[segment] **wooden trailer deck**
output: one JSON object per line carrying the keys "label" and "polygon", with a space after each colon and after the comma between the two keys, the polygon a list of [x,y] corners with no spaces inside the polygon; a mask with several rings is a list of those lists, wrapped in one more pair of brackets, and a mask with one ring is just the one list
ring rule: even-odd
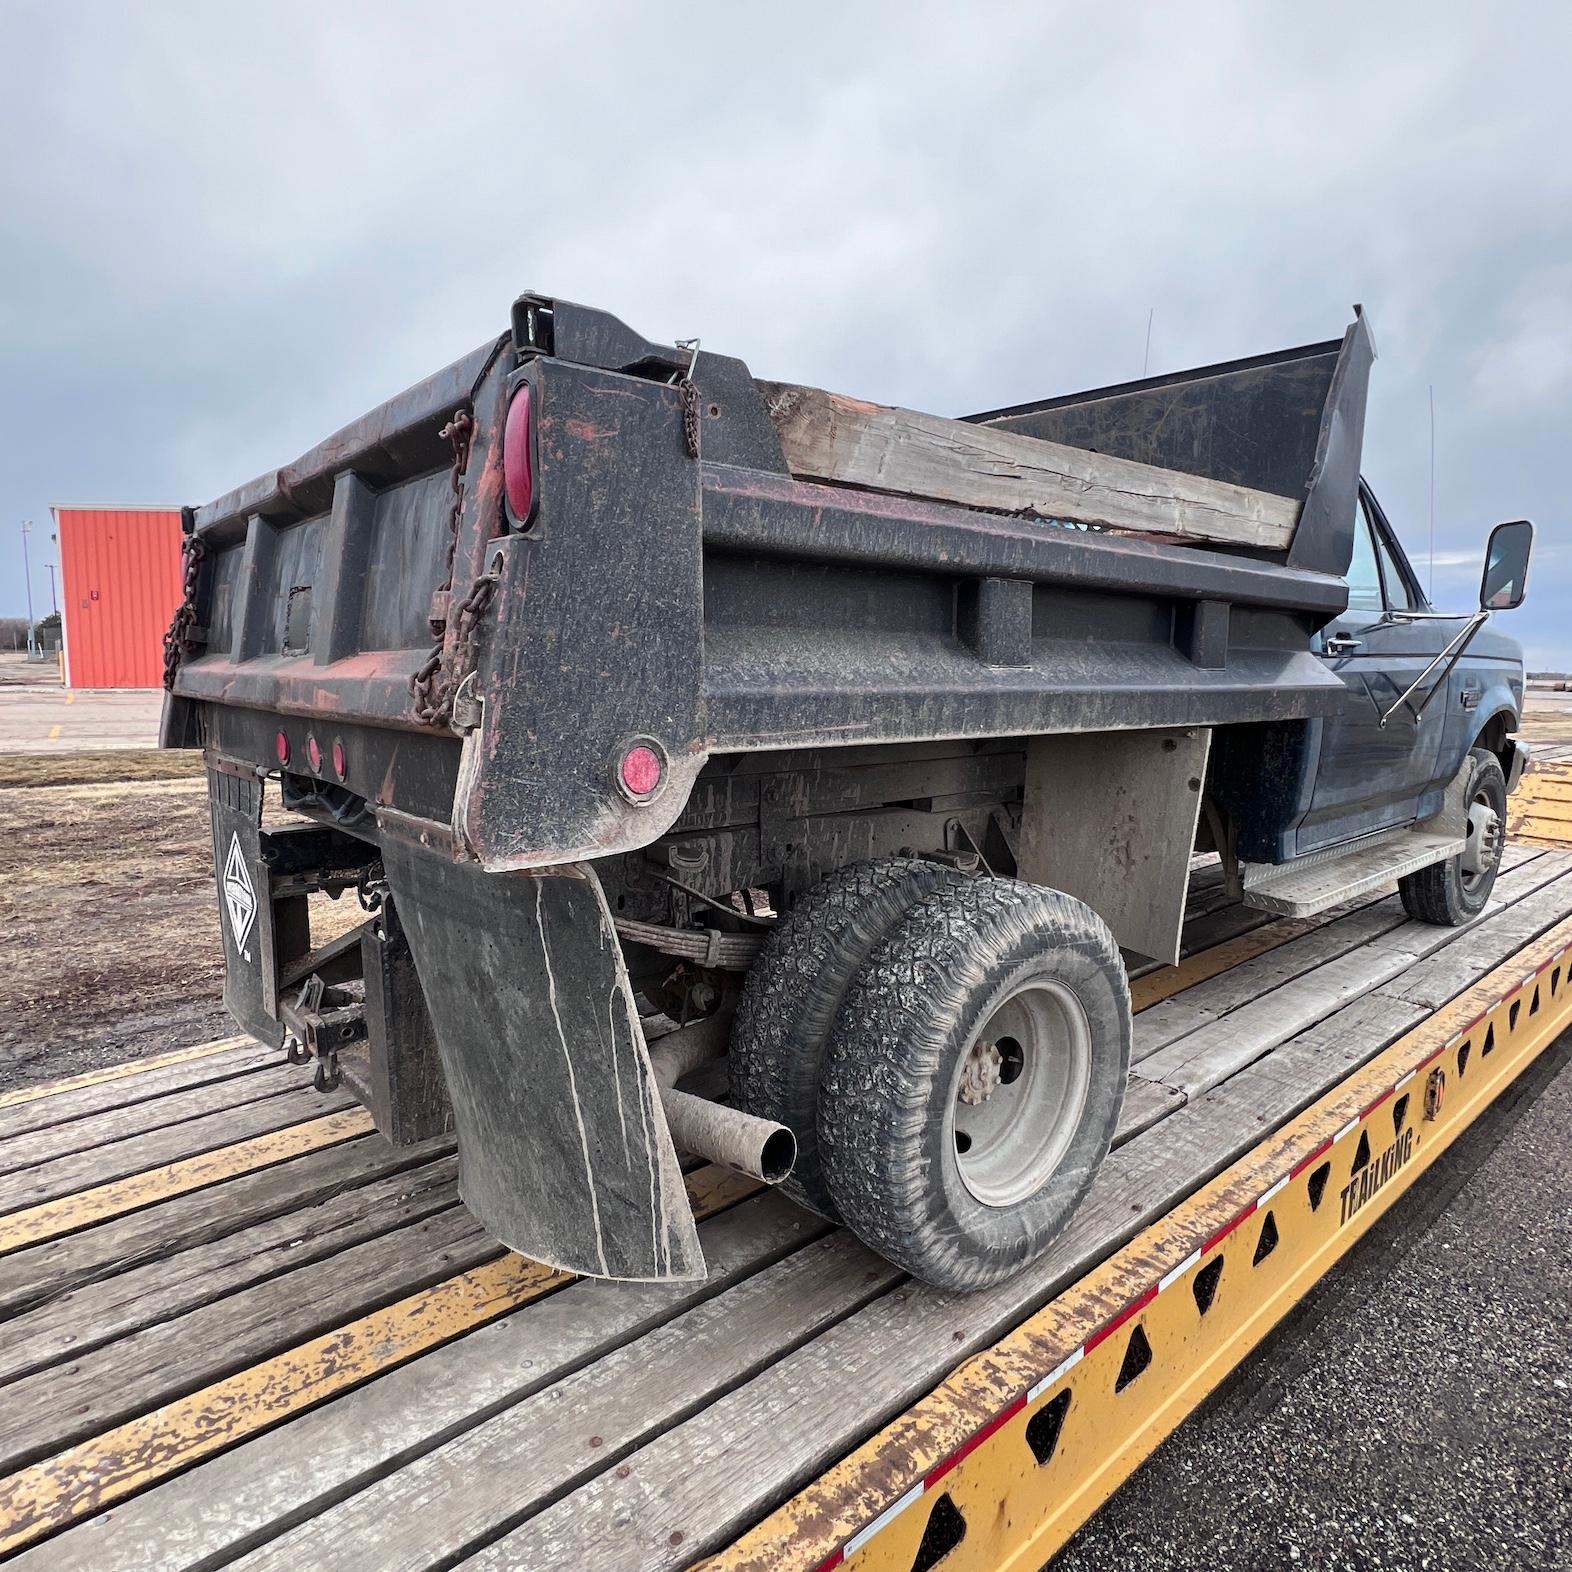
{"label": "wooden trailer deck", "polygon": [[[985,1528],[959,1463],[982,1442],[1003,1446],[1006,1422],[1038,1426],[1010,1467],[1029,1485],[1057,1388],[1092,1350],[1226,1235],[1213,1225],[1301,1135],[1317,1158],[1417,1071],[1444,1063],[1470,1095],[1491,1095],[1572,1017],[1572,744],[1544,750],[1513,806],[1516,834],[1490,908],[1473,926],[1451,931],[1407,921],[1396,896],[1377,897],[1312,918],[1270,920],[1226,901],[1213,868],[1194,876],[1184,963],[1136,977],[1136,1064],[1119,1143],[1077,1220],[1050,1257],[1008,1284],[971,1297],[930,1291],[784,1199],[711,1167],[688,1174],[712,1275],[703,1285],[621,1285],[575,1279],[502,1250],[459,1205],[451,1142],[392,1149],[345,1093],[321,1096],[279,1055],[234,1039],[0,1098],[0,1552],[29,1572],[122,1568],[681,1568],[713,1555],[724,1566],[933,1565],[935,1522],[977,1566],[1005,1564],[997,1537],[1017,1522],[1001,1505]],[[1055,1511],[1085,1517],[1144,1451],[1091,1459]],[[950,1514],[908,1510],[955,1468]],[[1198,1396],[1223,1373],[1196,1357],[1174,1387]],[[1033,1528],[1022,1541],[1037,1566],[1055,1543]],[[1160,1423],[1170,1430],[1185,1409],[1175,1396]]]}

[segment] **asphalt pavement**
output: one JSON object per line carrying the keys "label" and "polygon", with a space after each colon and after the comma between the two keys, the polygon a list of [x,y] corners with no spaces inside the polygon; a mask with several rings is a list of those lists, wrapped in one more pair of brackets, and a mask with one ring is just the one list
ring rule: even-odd
{"label": "asphalt pavement", "polygon": [[156,746],[163,690],[106,690],[66,689],[60,684],[57,663],[33,663],[14,653],[0,653],[0,748],[14,753],[67,753]]}
{"label": "asphalt pavement", "polygon": [[1299,1572],[1565,1572],[1572,1567],[1572,1033],[1567,1033],[1496,1102],[1052,1563],[1053,1572],[1295,1569]]}

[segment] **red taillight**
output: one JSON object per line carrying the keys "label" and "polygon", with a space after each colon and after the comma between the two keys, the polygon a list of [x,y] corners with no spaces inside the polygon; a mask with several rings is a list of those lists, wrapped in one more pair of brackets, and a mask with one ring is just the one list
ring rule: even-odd
{"label": "red taillight", "polygon": [[335,774],[342,780],[347,776],[347,758],[346,751],[341,739],[335,739],[332,745],[332,761]]}
{"label": "red taillight", "polygon": [[519,523],[527,521],[533,501],[532,408],[530,384],[526,383],[519,386],[509,406],[504,428],[503,459],[505,491],[510,512]]}
{"label": "red taillight", "polygon": [[322,754],[320,746],[314,735],[309,735],[307,741],[307,755],[310,766],[313,772],[321,772]]}
{"label": "red taillight", "polygon": [[276,733],[275,742],[276,755],[281,765],[287,765],[290,757],[290,745],[287,735],[282,729]]}
{"label": "red taillight", "polygon": [[638,800],[645,800],[655,793],[661,784],[664,771],[663,761],[655,749],[645,744],[636,744],[624,754],[619,767],[620,781],[627,795]]}

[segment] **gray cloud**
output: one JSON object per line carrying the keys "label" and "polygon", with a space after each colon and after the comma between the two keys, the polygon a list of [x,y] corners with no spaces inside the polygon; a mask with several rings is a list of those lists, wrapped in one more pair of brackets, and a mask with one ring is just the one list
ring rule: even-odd
{"label": "gray cloud", "polygon": [[1372,313],[1378,343],[1365,468],[1422,570],[1428,546],[1428,388],[1436,389],[1436,594],[1465,603],[1486,527],[1500,517],[1536,517],[1542,547],[1529,606],[1509,620],[1537,664],[1572,668],[1561,454],[1572,417],[1572,119],[1564,77],[1572,18],[1542,5],[1316,6],[881,5],[532,7],[108,5],[9,3],[0,99],[0,614],[22,607],[17,522],[31,515],[45,540],[50,500],[202,501],[278,461],[502,327],[512,295],[530,286],[608,306],[654,338],[692,335],[746,358],[756,371],[950,413],[1139,375],[1149,306],[1154,371],[1335,335],[1357,299]]}

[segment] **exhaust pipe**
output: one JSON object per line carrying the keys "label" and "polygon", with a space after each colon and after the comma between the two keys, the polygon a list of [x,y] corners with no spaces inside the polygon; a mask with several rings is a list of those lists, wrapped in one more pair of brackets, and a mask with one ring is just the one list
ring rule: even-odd
{"label": "exhaust pipe", "polygon": [[766,1183],[775,1184],[789,1176],[796,1159],[796,1138],[788,1127],[677,1089],[676,1082],[704,1064],[724,1055],[729,1041],[732,1012],[724,1010],[657,1039],[648,1049],[671,1135],[677,1147]]}
{"label": "exhaust pipe", "polygon": [[772,1185],[788,1177],[796,1159],[796,1139],[788,1127],[664,1085],[660,1090],[670,1132],[678,1148]]}

